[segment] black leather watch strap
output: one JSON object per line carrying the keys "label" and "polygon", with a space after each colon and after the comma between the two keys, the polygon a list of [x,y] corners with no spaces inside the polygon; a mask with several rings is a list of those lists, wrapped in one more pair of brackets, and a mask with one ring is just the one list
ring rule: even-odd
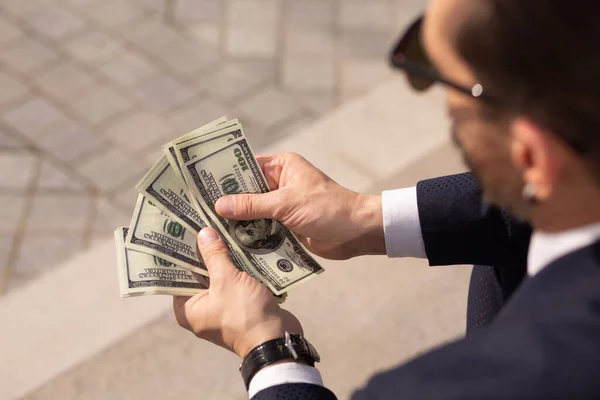
{"label": "black leather watch strap", "polygon": [[266,342],[252,349],[246,356],[241,364],[240,369],[246,388],[248,390],[250,382],[257,372],[270,365],[285,360],[295,360],[304,362],[311,366],[320,361],[320,357],[312,345],[300,335],[292,334],[286,332],[286,337],[274,339]]}

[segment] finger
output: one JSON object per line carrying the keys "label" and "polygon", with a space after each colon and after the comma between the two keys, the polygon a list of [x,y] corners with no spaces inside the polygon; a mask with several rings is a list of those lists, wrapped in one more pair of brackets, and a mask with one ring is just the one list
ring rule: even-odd
{"label": "finger", "polygon": [[260,194],[244,194],[225,196],[220,198],[216,204],[216,209],[217,213],[224,217],[237,220],[272,219],[281,220],[283,216],[283,211],[282,204],[285,204],[282,198],[282,190],[274,190],[276,191]]}
{"label": "finger", "polygon": [[190,321],[194,321],[197,328],[201,327],[204,319],[201,304],[201,299],[208,295],[208,291],[204,291],[192,297],[186,296],[173,296],[173,306],[175,318],[178,324],[185,329],[192,331],[194,330]]}
{"label": "finger", "polygon": [[256,157],[256,158],[263,173],[271,190],[277,190],[280,186],[281,176],[285,162],[285,158],[280,154],[279,155],[275,154],[276,155],[260,155]]}
{"label": "finger", "polygon": [[175,318],[180,327],[191,330],[191,327],[185,313],[185,305],[187,301],[192,297],[189,296],[173,296],[173,307]]}
{"label": "finger", "polygon": [[301,242],[300,243],[306,247],[310,247],[310,241],[308,237],[296,234],[297,239]]}
{"label": "finger", "polygon": [[217,289],[222,283],[236,275],[239,271],[233,264],[230,258],[228,249],[225,243],[213,228],[208,227],[202,229],[198,236],[198,244],[202,258],[209,272],[210,284],[211,289]]}

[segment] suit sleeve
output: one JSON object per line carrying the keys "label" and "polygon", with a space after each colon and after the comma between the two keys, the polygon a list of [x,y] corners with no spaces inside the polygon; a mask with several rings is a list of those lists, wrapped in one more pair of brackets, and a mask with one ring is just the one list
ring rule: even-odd
{"label": "suit sleeve", "polygon": [[419,219],[424,246],[430,265],[477,264],[499,267],[524,268],[531,234],[531,227],[527,224],[518,221],[499,209],[482,200],[481,190],[473,176],[469,172],[421,181],[417,185],[417,198]]}
{"label": "suit sleeve", "polygon": [[304,383],[290,383],[270,387],[259,392],[250,399],[253,400],[323,400],[337,400],[336,396],[328,389],[322,386]]}

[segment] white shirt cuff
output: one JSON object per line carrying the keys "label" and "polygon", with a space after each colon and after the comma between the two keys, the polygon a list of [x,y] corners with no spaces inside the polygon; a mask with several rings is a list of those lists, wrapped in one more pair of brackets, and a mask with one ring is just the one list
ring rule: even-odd
{"label": "white shirt cuff", "polygon": [[426,258],[419,218],[416,187],[406,188],[382,192],[382,202],[384,229],[385,244],[388,257],[405,257]]}
{"label": "white shirt cuff", "polygon": [[294,362],[286,362],[261,369],[252,379],[249,386],[249,398],[251,398],[259,392],[270,387],[288,383],[306,383],[323,386],[322,378],[318,370],[314,367]]}

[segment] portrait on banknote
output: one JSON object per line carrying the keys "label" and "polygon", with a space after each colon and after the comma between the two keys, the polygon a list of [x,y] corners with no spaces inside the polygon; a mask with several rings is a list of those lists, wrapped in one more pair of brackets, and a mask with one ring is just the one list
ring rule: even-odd
{"label": "portrait on banknote", "polygon": [[234,241],[243,249],[256,254],[266,254],[280,247],[285,239],[285,229],[279,222],[268,219],[259,219],[248,221],[237,221],[231,224],[229,230]]}

